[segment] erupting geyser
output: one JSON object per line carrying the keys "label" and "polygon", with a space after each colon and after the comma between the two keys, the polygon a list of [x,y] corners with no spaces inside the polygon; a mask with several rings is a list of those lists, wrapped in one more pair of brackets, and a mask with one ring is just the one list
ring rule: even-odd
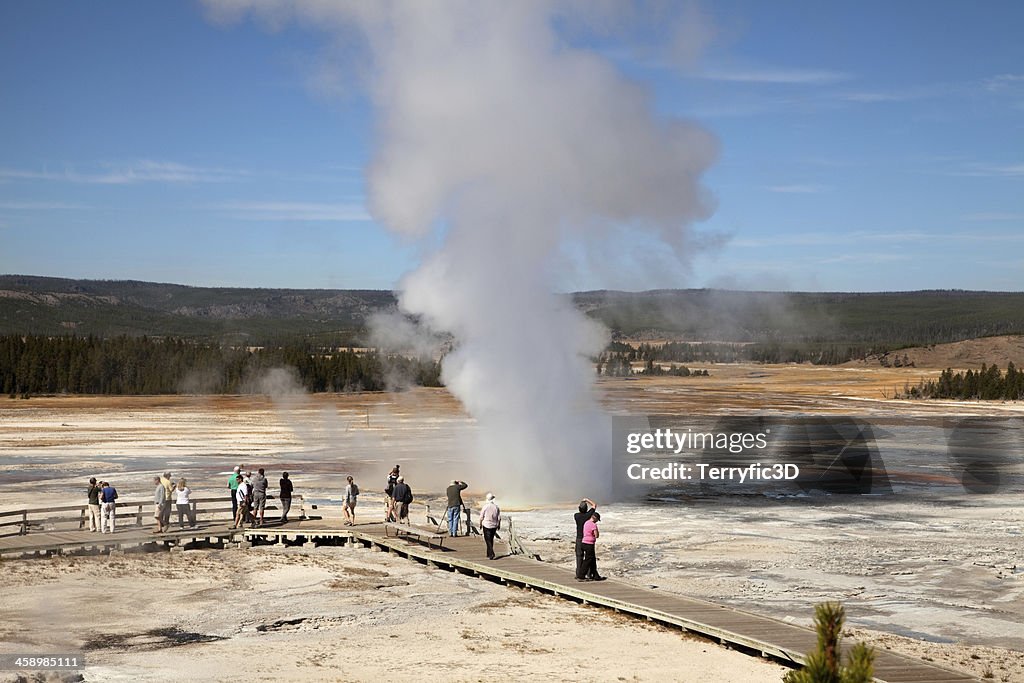
{"label": "erupting geyser", "polygon": [[587,357],[601,350],[607,335],[555,292],[563,245],[602,241],[621,231],[641,231],[662,240],[666,249],[682,256],[691,224],[711,211],[698,179],[717,154],[713,136],[695,125],[657,115],[649,92],[623,76],[606,56],[574,45],[593,37],[593,27],[625,20],[621,3],[483,2],[258,2],[254,0],[209,0],[210,9],[224,17],[247,8],[274,23],[293,18],[327,30],[349,45],[355,28],[369,47],[368,89],[378,114],[376,152],[368,175],[372,214],[390,229],[437,248],[401,282],[400,306],[432,328],[453,333],[458,348],[444,360],[443,380],[481,426],[479,454],[493,479],[491,486],[507,498],[570,497],[609,486],[610,425],[591,394],[594,370]]}

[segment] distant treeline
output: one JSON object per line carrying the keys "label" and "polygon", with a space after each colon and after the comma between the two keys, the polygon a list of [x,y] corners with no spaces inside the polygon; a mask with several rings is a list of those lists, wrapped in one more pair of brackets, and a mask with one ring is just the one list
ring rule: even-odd
{"label": "distant treeline", "polygon": [[779,342],[784,352],[801,351],[800,344],[807,344],[808,361],[815,362],[810,355],[834,345],[840,353],[846,344],[861,347],[886,346],[885,350],[957,341],[980,337],[1024,333],[1024,292],[976,292],[952,290],[938,291],[859,293],[741,292],[717,290],[655,290],[635,293],[606,291],[574,293],[574,300],[587,314],[604,322],[618,337],[666,338],[767,344]]}
{"label": "distant treeline", "polygon": [[900,398],[920,398],[978,400],[1024,400],[1024,371],[1019,371],[1011,361],[1003,374],[996,365],[987,366],[983,364],[979,371],[953,372],[951,368],[944,370],[938,380],[922,381],[919,385],[906,387]]}
{"label": "distant treeline", "polygon": [[657,364],[652,360],[648,360],[642,370],[638,371],[634,370],[628,353],[613,353],[604,354],[596,360],[596,371],[599,376],[620,377],[629,376],[637,374],[647,376],[676,376],[680,377],[699,376],[709,376],[708,370],[692,370],[685,366],[678,366],[672,362],[669,368],[664,368],[661,364]]}
{"label": "distant treeline", "polygon": [[613,342],[606,348],[607,354],[619,354],[632,361],[647,361],[689,363],[719,363],[742,362],[777,363],[810,363],[820,365],[833,365],[887,351],[885,347],[877,345],[810,343],[750,343],[746,344],[723,342],[671,342],[661,345],[641,344],[635,347],[621,342]]}
{"label": "distant treeline", "polygon": [[225,347],[179,339],[122,336],[108,339],[71,336],[55,337],[10,335],[0,336],[0,388],[11,397],[61,393],[125,395],[193,393],[270,393],[301,388],[311,392],[372,391],[406,385],[440,386],[440,364],[432,359],[416,360],[398,356],[305,346],[294,344],[270,348]]}

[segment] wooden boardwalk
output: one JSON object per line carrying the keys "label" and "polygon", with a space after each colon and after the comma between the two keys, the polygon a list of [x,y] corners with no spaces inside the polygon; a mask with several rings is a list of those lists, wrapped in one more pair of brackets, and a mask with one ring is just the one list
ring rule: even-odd
{"label": "wooden boardwalk", "polygon": [[[577,582],[571,570],[520,555],[500,555],[494,562],[486,559],[483,541],[479,536],[447,539],[442,550],[405,537],[388,536],[382,523],[344,526],[340,519],[308,519],[277,526],[231,530],[227,524],[207,523],[196,529],[179,530],[155,536],[148,529],[133,527],[109,535],[79,530],[43,532],[0,538],[0,557],[55,554],[60,552],[146,550],[163,546],[184,547],[191,544],[221,547],[236,543],[255,543],[358,545],[396,554],[427,565],[539,591],[677,627],[747,651],[794,665],[801,663],[805,653],[815,648],[815,633],[810,629],[726,606],[643,587],[613,579],[602,582]],[[876,650],[875,679],[886,683],[955,683],[981,680],[968,675],[885,650]],[[506,546],[498,542],[499,551]]]}

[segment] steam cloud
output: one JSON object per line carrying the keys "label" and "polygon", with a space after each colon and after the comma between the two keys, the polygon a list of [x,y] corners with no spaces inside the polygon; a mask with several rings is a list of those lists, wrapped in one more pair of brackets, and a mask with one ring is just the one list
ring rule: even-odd
{"label": "steam cloud", "polygon": [[[607,485],[611,436],[592,391],[593,368],[586,358],[602,349],[607,333],[574,309],[569,300],[555,296],[566,243],[587,247],[623,234],[656,238],[681,260],[696,242],[688,226],[710,214],[710,203],[698,180],[718,153],[714,137],[697,125],[657,115],[650,92],[623,76],[606,56],[572,43],[594,40],[604,26],[638,24],[621,3],[487,2],[286,2],[247,0],[207,0],[211,17],[228,22],[249,12],[275,27],[293,19],[329,31],[339,51],[351,53],[354,42],[364,39],[369,61],[368,88],[378,113],[376,154],[369,170],[371,213],[401,235],[441,246],[400,283],[400,308],[433,329],[452,333],[457,348],[445,358],[443,380],[481,426],[480,454],[495,477],[492,486],[506,497],[575,496]],[[670,35],[691,41],[671,46],[672,55],[692,53],[703,38],[692,11]]]}

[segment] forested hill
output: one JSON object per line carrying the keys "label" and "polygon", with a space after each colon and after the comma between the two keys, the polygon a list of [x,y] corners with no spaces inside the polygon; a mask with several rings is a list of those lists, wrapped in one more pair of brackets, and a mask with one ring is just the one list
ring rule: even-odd
{"label": "forested hill", "polygon": [[396,299],[392,292],[375,290],[321,290],[214,288],[134,281],[77,280],[15,275],[0,275],[0,334],[93,335],[104,337],[127,336],[168,336],[216,341],[263,343],[273,340],[301,337],[348,338],[354,340],[361,335],[368,314],[395,307]]}
{"label": "forested hill", "polygon": [[[785,293],[708,290],[658,290],[635,293],[604,291],[575,293],[572,299],[581,310],[605,323],[617,336],[638,339],[780,343],[830,343],[877,344],[892,347],[938,343],[991,335],[1024,333],[1024,293],[937,291],[886,293]],[[317,290],[210,288],[132,281],[79,280],[0,274],[0,334],[128,336],[168,336],[220,342],[262,344],[297,338],[359,344],[363,339],[367,317],[375,311],[393,309],[397,300],[392,292],[371,290]]]}
{"label": "forested hill", "polygon": [[744,292],[717,290],[653,290],[639,293],[601,291],[574,294],[575,305],[629,338],[666,338],[697,341],[878,344],[890,347],[925,345],[998,335],[1024,333],[1024,292],[989,292],[954,290],[866,293]]}

